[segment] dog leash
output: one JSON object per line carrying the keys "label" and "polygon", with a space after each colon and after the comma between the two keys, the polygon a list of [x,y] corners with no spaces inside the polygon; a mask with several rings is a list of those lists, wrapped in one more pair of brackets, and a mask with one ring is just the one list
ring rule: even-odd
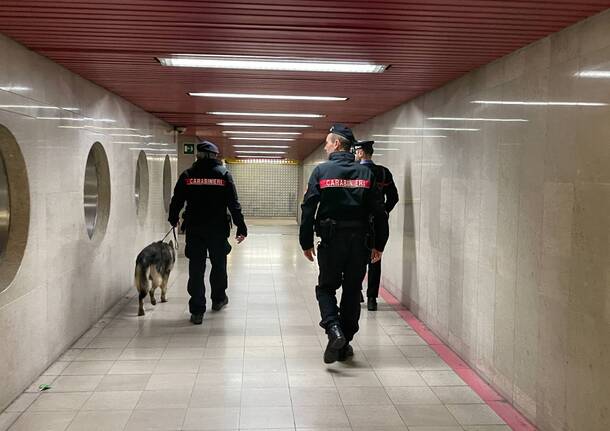
{"label": "dog leash", "polygon": [[161,241],[163,241],[167,238],[170,233],[173,233],[174,241],[175,246],[174,247],[177,251],[178,249],[178,240],[175,227],[171,227],[170,229],[165,235],[162,239]]}

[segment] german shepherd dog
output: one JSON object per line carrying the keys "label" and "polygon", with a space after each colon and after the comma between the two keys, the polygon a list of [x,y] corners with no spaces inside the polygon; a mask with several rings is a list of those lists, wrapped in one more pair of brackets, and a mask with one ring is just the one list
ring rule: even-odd
{"label": "german shepherd dog", "polygon": [[[135,270],[135,284],[136,288],[139,293],[139,316],[145,315],[143,304],[143,299],[150,293],[151,304],[156,306],[156,301],[154,293],[158,286],[161,290],[161,302],[167,302],[166,295],[168,280],[176,258],[173,242],[166,243],[162,241],[158,241],[151,244],[144,248],[137,256]],[[149,292],[149,287],[148,280],[152,281],[152,287]]]}

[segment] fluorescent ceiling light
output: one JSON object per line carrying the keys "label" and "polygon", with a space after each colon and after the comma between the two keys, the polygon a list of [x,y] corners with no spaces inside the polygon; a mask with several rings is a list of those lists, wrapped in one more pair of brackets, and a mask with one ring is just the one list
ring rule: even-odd
{"label": "fluorescent ceiling light", "polygon": [[251,113],[243,112],[233,112],[215,111],[205,113],[208,115],[236,116],[251,116],[274,117],[284,117],[307,118],[323,118],[326,116],[321,114],[297,113],[263,113],[249,112]]}
{"label": "fluorescent ceiling light", "polygon": [[237,158],[250,159],[249,161],[255,161],[258,159],[270,159],[281,160],[285,160],[285,157],[279,156],[267,156],[263,155],[255,156],[242,155],[238,155]]}
{"label": "fluorescent ceiling light", "polygon": [[0,90],[7,91],[30,91],[31,89],[32,88],[20,86],[0,86]]}
{"label": "fluorescent ceiling light", "polygon": [[154,135],[149,135],[131,134],[110,134],[110,136],[117,137],[132,137],[149,138],[153,136]]}
{"label": "fluorescent ceiling light", "polygon": [[582,77],[597,78],[610,78],[610,71],[606,70],[596,70],[594,71],[583,71],[576,73],[576,76]]}
{"label": "fluorescent ceiling light", "polygon": [[261,141],[295,141],[295,138],[272,138],[252,137],[230,137],[227,139],[234,140],[242,140]]}
{"label": "fluorescent ceiling light", "polygon": [[375,150],[392,151],[400,151],[400,149],[398,148],[388,148],[380,147],[376,147]]}
{"label": "fluorescent ceiling light", "polygon": [[88,121],[87,119],[83,118],[73,118],[53,117],[36,117],[36,119],[43,120],[58,120],[77,121]]}
{"label": "fluorescent ceiling light", "polygon": [[[474,128],[456,128],[434,127],[396,127],[393,129],[402,130],[426,130],[449,131],[480,131],[480,129]],[[375,136],[392,136],[390,135],[372,135]]]}
{"label": "fluorescent ceiling light", "polygon": [[190,92],[188,95],[198,97],[223,98],[255,99],[285,100],[321,101],[344,101],[348,99],[347,97],[312,96],[282,95],[256,94],[234,93],[211,93],[203,92],[199,93],[195,92]]}
{"label": "fluorescent ceiling light", "polygon": [[99,127],[87,125],[83,126],[67,126],[63,125],[61,126],[57,126],[58,128],[77,129],[83,129],[104,130],[121,130],[134,131],[138,131],[139,129],[130,128],[108,127]]}
{"label": "fluorescent ceiling light", "polygon": [[0,108],[17,108],[22,109],[20,108],[26,109],[24,108],[33,109],[60,109],[57,107],[48,106],[34,105],[0,105]]}
{"label": "fluorescent ceiling light", "polygon": [[82,118],[57,117],[36,117],[36,119],[43,120],[56,120],[77,121],[85,121],[104,122],[108,122],[112,123],[116,122],[116,120],[108,119],[95,119],[86,117]]}
{"label": "fluorescent ceiling light", "polygon": [[303,133],[299,132],[275,132],[255,131],[222,131],[223,134],[238,134],[259,135],[300,135]]}
{"label": "fluorescent ceiling light", "polygon": [[120,144],[136,144],[140,145],[143,144],[142,142],[138,141],[116,141],[113,143]]}
{"label": "fluorescent ceiling light", "polygon": [[285,127],[292,128],[300,128],[313,127],[310,125],[286,124],[259,123],[232,122],[221,122],[216,125],[225,126],[232,126],[255,127],[276,127],[281,128]]}
{"label": "fluorescent ceiling light", "polygon": [[352,73],[380,73],[386,70],[388,65],[374,64],[366,62],[293,58],[250,56],[237,56],[182,54],[176,54],[169,57],[157,59],[163,66],[186,67],[215,68],[258,70],[292,71],[307,72],[329,72]]}
{"label": "fluorescent ceiling light", "polygon": [[[444,135],[412,135],[406,134],[408,135],[388,134],[383,134],[385,135],[379,134],[374,134],[373,137],[391,137],[412,138],[446,138],[446,136]],[[375,141],[378,142],[380,141]]]}
{"label": "fluorescent ceiling light", "polygon": [[391,144],[415,144],[418,142],[412,141],[376,141],[376,143]]}
{"label": "fluorescent ceiling light", "polygon": [[[105,127],[91,126],[87,125],[83,127],[97,130],[119,130],[134,131],[138,131],[139,129],[134,128],[130,128],[110,127]],[[65,126],[68,127],[70,126]]]}
{"label": "fluorescent ceiling light", "polygon": [[77,111],[80,109],[76,108],[66,107],[61,107],[42,105],[0,105],[0,108],[26,109],[45,109],[60,110]]}
{"label": "fluorescent ceiling light", "polygon": [[512,105],[535,106],[607,106],[607,103],[595,102],[555,102],[533,101],[504,101],[482,100],[478,100],[474,101],[471,101],[471,103],[480,104],[503,105]]}
{"label": "fluorescent ceiling light", "polygon": [[[112,123],[116,122],[116,120],[110,119],[100,118],[102,119],[97,119],[88,117],[84,117],[83,120],[84,121],[104,122],[108,122]],[[68,118],[69,120],[73,118]]]}
{"label": "fluorescent ceiling light", "polygon": [[285,146],[265,145],[233,145],[234,148],[269,148],[286,149],[291,147],[289,146]]}
{"label": "fluorescent ceiling light", "polygon": [[168,146],[171,144],[167,143],[162,143],[150,142],[146,144],[149,145],[153,145],[164,146]]}
{"label": "fluorescent ceiling light", "polygon": [[471,117],[428,117],[427,120],[451,121],[474,121],[497,122],[530,122],[526,119],[506,118],[493,118]]}
{"label": "fluorescent ceiling light", "polygon": [[234,151],[237,153],[241,153],[246,154],[250,153],[251,154],[286,154],[286,152],[280,151],[266,151],[262,150],[258,151],[242,150]]}

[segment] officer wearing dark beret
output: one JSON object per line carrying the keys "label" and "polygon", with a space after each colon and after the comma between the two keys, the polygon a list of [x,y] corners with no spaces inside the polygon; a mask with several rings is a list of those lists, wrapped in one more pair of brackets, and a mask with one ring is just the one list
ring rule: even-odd
{"label": "officer wearing dark beret", "polygon": [[[359,329],[360,303],[360,293],[368,261],[376,262],[380,259],[388,236],[388,225],[385,210],[372,171],[356,162],[350,150],[355,140],[351,129],[341,124],[334,124],[327,135],[324,148],[329,157],[327,162],[317,165],[310,177],[302,205],[302,215],[299,238],[304,254],[310,261],[314,261],[314,229],[321,242],[318,247],[319,278],[316,293],[321,315],[320,325],[326,330],[328,342],[324,355],[324,363],[343,361],[354,354],[349,343]],[[372,216],[376,233],[374,245],[366,242],[369,237],[369,220]],[[342,287],[341,302],[337,307],[336,289]]]}
{"label": "officer wearing dark beret", "polygon": [[247,228],[241,210],[232,176],[218,159],[219,149],[214,143],[204,140],[197,144],[197,159],[192,167],[183,172],[178,179],[170,205],[168,221],[174,228],[178,224],[180,212],[186,202],[183,226],[186,233],[186,243],[185,254],[189,261],[189,270],[188,291],[191,297],[189,305],[192,324],[201,324],[206,310],[205,285],[204,281],[206,258],[208,255],[211,263],[210,282],[211,288],[212,310],[219,311],[229,302],[226,293],[227,283],[227,238],[230,234],[230,220],[227,214],[227,208],[231,215],[233,222],[237,227],[236,239],[239,244],[247,237]]}
{"label": "officer wearing dark beret", "polygon": [[[356,142],[353,148],[358,161],[372,171],[375,177],[377,186],[381,193],[385,209],[388,215],[399,200],[398,193],[391,173],[389,169],[372,161],[373,150],[374,141],[370,140]],[[373,311],[377,311],[377,301],[381,276],[381,258],[376,262],[370,262],[368,266],[367,310]]]}

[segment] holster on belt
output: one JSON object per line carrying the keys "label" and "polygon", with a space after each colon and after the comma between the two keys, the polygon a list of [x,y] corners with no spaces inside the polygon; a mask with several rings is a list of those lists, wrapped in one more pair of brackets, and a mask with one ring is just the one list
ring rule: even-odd
{"label": "holster on belt", "polygon": [[323,242],[328,243],[334,237],[337,226],[337,221],[332,219],[328,218],[322,220],[318,220],[315,227],[316,235],[321,238]]}

